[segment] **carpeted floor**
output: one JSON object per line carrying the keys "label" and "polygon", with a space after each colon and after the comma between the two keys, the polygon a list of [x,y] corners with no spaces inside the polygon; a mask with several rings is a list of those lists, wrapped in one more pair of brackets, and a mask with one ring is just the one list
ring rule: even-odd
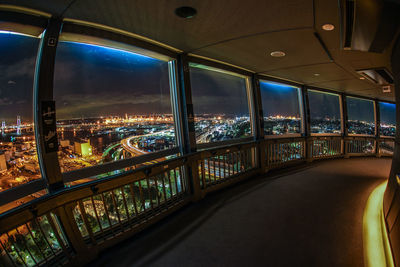
{"label": "carpeted floor", "polygon": [[310,164],[305,167],[269,173],[207,196],[202,201],[190,205],[130,239],[111,248],[89,265],[94,266],[235,266],[363,266],[362,221],[364,207],[371,191],[388,177],[392,159],[376,158],[354,158],[319,162]]}

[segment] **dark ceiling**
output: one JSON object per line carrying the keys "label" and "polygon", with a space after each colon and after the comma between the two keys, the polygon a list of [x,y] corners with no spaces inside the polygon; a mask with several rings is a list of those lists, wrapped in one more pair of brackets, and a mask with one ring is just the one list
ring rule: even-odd
{"label": "dark ceiling", "polygon": [[[144,36],[186,52],[218,60],[239,66],[255,72],[323,88],[386,100],[394,101],[394,93],[383,93],[380,87],[367,80],[361,80],[356,70],[360,69],[384,67],[390,70],[389,60],[390,50],[381,53],[375,53],[340,50],[340,26],[338,1],[316,0],[246,0],[104,0],[0,0],[0,8],[4,8],[8,5],[27,7],[67,18],[81,20],[101,24]],[[197,15],[190,19],[182,19],[174,14],[174,10],[181,6],[191,6],[197,9]],[[332,62],[316,37],[315,32],[320,35],[333,59]],[[282,58],[272,58],[269,53],[277,50],[284,51],[287,55]],[[327,22],[336,26],[333,31],[322,31],[321,26]]]}

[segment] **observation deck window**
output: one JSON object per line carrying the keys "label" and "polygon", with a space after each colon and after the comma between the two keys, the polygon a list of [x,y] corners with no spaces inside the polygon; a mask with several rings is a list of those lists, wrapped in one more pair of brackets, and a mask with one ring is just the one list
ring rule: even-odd
{"label": "observation deck window", "polygon": [[300,89],[294,86],[268,81],[260,81],[260,87],[264,120],[264,136],[277,135],[285,136],[284,135],[302,134],[303,130],[301,100]]}
{"label": "observation deck window", "polygon": [[[33,117],[33,102],[34,97],[33,86],[35,68],[36,60],[40,39],[36,37],[14,32],[0,31],[0,121],[1,125],[0,142],[0,192],[4,192],[11,189],[15,189],[20,186],[42,178],[37,156]],[[0,213],[36,198],[46,194],[46,190],[42,190],[32,195],[27,195],[20,199],[9,203],[0,207]]]}
{"label": "observation deck window", "polygon": [[374,104],[372,100],[363,99],[354,97],[346,96],[347,100],[348,124],[348,134],[371,135],[375,135],[375,117]]}
{"label": "observation deck window", "polygon": [[310,114],[310,124],[311,134],[341,134],[342,130],[341,115],[341,111],[340,96],[337,94],[313,90],[308,90],[308,94]]}
{"label": "observation deck window", "polygon": [[190,63],[190,74],[193,106],[195,118],[196,143],[205,143],[223,141],[248,137],[252,136],[252,130],[249,111],[250,107],[248,93],[248,78],[244,76],[198,64]]}
{"label": "observation deck window", "polygon": [[395,137],[396,129],[396,104],[389,103],[383,102],[379,102],[380,114],[380,135],[383,136]]}
{"label": "observation deck window", "polygon": [[[176,146],[175,123],[172,104],[169,71],[170,65],[168,60],[162,60],[128,50],[98,45],[66,41],[58,43],[55,69],[54,96],[56,107],[58,137],[60,146],[58,155],[62,173],[105,163],[144,155],[150,153],[172,148]],[[97,178],[120,172],[120,170],[98,176]],[[162,158],[151,162],[166,160]]]}

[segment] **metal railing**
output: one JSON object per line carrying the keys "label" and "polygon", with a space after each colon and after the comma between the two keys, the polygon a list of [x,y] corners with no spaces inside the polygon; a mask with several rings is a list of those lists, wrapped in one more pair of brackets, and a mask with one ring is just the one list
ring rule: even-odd
{"label": "metal railing", "polygon": [[345,138],[346,148],[346,152],[350,155],[370,155],[375,154],[376,150],[376,146],[375,145],[376,139],[373,137],[347,137]]}
{"label": "metal railing", "polygon": [[388,156],[392,156],[394,152],[394,150],[395,142],[393,138],[382,138],[378,140],[378,145],[379,155]]}
{"label": "metal railing", "polygon": [[340,156],[343,154],[343,141],[341,137],[339,136],[331,136],[327,137],[312,137],[309,142],[311,154],[313,159],[324,158],[330,158]]}
{"label": "metal railing", "polygon": [[264,149],[266,157],[266,164],[267,168],[271,169],[280,167],[286,164],[298,161],[303,161],[306,157],[306,140],[303,138],[285,138],[281,139],[271,139],[265,140],[264,145]]}
{"label": "metal railing", "polygon": [[[25,205],[0,215],[0,266],[33,266],[82,265],[94,259],[99,252],[138,232],[192,201],[196,201],[206,196],[208,192],[214,191],[255,175],[262,174],[271,169],[280,168],[296,163],[327,158],[366,155],[388,156],[394,145],[394,139],[363,137],[319,136],[310,138],[299,137],[272,139],[227,145],[222,147],[208,149],[151,165],[142,165],[109,177],[78,185],[35,200]],[[81,173],[87,175],[86,170]],[[109,171],[108,167],[102,170]],[[125,161],[123,167],[127,167]],[[131,162],[137,164],[136,160]]]}

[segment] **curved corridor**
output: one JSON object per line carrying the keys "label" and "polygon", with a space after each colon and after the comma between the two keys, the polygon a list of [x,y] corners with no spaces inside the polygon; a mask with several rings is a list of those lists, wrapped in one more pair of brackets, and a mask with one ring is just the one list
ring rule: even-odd
{"label": "curved corridor", "polygon": [[211,195],[199,202],[191,205],[132,238],[111,248],[90,265],[95,266],[363,266],[362,221],[365,204],[372,190],[386,179],[389,174],[391,159],[381,158],[354,158],[317,162],[302,167],[272,172]]}

